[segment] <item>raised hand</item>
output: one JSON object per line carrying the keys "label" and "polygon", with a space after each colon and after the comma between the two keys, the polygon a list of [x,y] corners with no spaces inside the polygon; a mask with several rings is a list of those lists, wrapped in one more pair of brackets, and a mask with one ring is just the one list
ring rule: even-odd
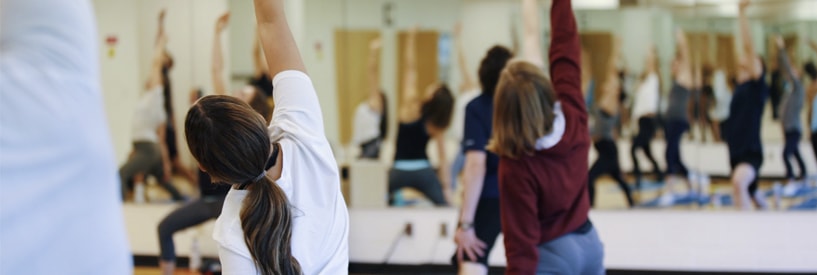
{"label": "raised hand", "polygon": [[230,14],[229,12],[226,12],[218,18],[216,24],[215,29],[216,27],[216,32],[220,32],[224,30],[227,26],[229,22]]}
{"label": "raised hand", "polygon": [[381,49],[382,47],[382,39],[378,37],[379,38],[376,38],[371,41],[370,40],[369,49],[372,51],[376,51]]}
{"label": "raised hand", "polygon": [[166,16],[166,9],[162,9],[159,14],[158,19],[161,25],[162,22],[163,23]]}
{"label": "raised hand", "polygon": [[747,10],[751,3],[751,1],[749,0],[741,0],[739,3],[739,11],[744,12]]}

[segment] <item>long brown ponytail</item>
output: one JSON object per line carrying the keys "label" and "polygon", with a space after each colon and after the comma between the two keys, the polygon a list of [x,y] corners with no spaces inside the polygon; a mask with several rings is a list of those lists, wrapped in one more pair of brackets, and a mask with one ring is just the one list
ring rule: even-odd
{"label": "long brown ponytail", "polygon": [[[265,119],[242,101],[230,96],[208,96],[199,100],[188,112],[185,123],[187,143],[194,157],[215,182],[238,184],[254,181],[264,170],[272,146],[266,130]],[[245,241],[260,273],[266,275],[298,275],[302,272],[299,263],[291,254],[291,236],[292,222],[291,207],[283,191],[271,180],[265,176],[248,186],[248,195],[244,200],[240,215]]]}

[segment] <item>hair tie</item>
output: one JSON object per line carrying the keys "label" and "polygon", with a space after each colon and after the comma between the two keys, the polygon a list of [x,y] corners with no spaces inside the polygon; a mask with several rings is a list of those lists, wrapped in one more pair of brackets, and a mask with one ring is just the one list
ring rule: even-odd
{"label": "hair tie", "polygon": [[255,183],[263,179],[266,175],[266,170],[263,170],[257,177],[252,180],[253,183]]}
{"label": "hair tie", "polygon": [[251,180],[245,182],[238,186],[237,190],[245,190],[247,186],[253,183],[256,183],[261,180],[266,176],[266,170],[263,170],[257,177]]}

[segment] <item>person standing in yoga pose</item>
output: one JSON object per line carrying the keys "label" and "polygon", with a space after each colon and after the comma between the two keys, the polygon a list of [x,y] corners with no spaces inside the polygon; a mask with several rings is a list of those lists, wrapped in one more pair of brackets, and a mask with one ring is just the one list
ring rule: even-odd
{"label": "person standing in yoga pose", "polygon": [[682,159],[680,148],[683,134],[690,128],[689,123],[693,117],[690,98],[695,86],[695,82],[689,48],[685,33],[679,29],[676,33],[676,42],[678,47],[673,65],[673,84],[668,99],[668,106],[665,116],[666,121],[665,126],[666,152],[665,157],[667,166],[665,187],[658,203],[663,206],[668,206],[674,204],[674,186],[681,181],[686,181],[689,192],[693,191],[692,182],[689,181],[689,172]]}
{"label": "person standing in yoga pose", "polygon": [[455,240],[457,244],[457,250],[452,260],[457,266],[460,274],[488,274],[488,257],[501,231],[501,223],[499,215],[499,195],[497,173],[499,158],[494,154],[485,150],[492,133],[492,124],[494,101],[494,93],[501,72],[512,56],[511,50],[501,46],[494,46],[488,50],[479,67],[479,78],[483,91],[465,107],[465,117],[463,143],[462,149],[465,153],[465,166],[463,178],[463,204],[460,212]]}
{"label": "person standing in yoga pose", "polygon": [[[749,0],[740,0],[739,5],[739,13],[738,20],[741,33],[743,53],[738,60],[737,84],[730,106],[730,113],[726,138],[729,150],[730,164],[732,169],[731,178],[735,200],[737,208],[744,210],[751,210],[753,198],[757,189],[758,174],[764,159],[763,148],[760,135],[762,118],[764,106],[769,95],[769,88],[766,84],[764,78],[766,70],[762,60],[756,53],[746,13],[750,4]],[[755,203],[762,204],[762,200],[754,199]]]}
{"label": "person standing in yoga pose", "polygon": [[273,96],[276,104],[269,127],[262,116],[251,109],[249,105],[234,97],[222,95],[207,96],[199,100],[188,112],[185,124],[188,145],[201,168],[211,176],[213,181],[232,185],[214,229],[213,237],[218,244],[222,268],[224,274],[348,274],[348,214],[340,189],[340,177],[337,164],[325,135],[321,109],[315,89],[308,75],[285,16],[283,0],[254,0],[259,33],[275,92]]}
{"label": "person standing in yoga pose", "polygon": [[[785,143],[783,153],[783,159],[785,166],[787,183],[783,190],[782,195],[788,197],[795,196],[803,185],[806,175],[805,165],[801,155],[799,147],[802,136],[802,124],[801,115],[804,104],[805,96],[804,86],[800,79],[800,74],[790,60],[786,51],[786,46],[782,37],[778,36],[775,40],[778,51],[777,56],[779,68],[787,85],[788,89],[784,89],[783,100],[780,109],[781,112],[780,117],[785,138]],[[790,158],[794,157],[797,162],[799,170],[799,175],[795,177]]]}
{"label": "person standing in yoga pose", "polygon": [[[498,176],[500,192],[500,213],[507,260],[506,274],[604,274],[602,243],[588,216],[590,205],[587,192],[588,160],[591,139],[588,132],[587,113],[581,89],[580,45],[577,27],[570,0],[554,0],[550,13],[551,25],[550,69],[552,81],[543,73],[540,43],[542,31],[537,30],[538,20],[526,28],[527,37],[539,38],[526,41],[525,54],[527,61],[514,61],[508,64],[501,74],[494,101],[493,133],[487,149],[500,156]],[[523,13],[538,18],[537,0],[523,0]]]}
{"label": "person standing in yoga pose", "polygon": [[644,76],[636,91],[633,104],[632,113],[632,118],[637,120],[638,132],[632,141],[631,153],[631,157],[633,161],[633,170],[636,181],[636,190],[640,191],[640,187],[642,182],[642,175],[637,154],[638,149],[642,150],[652,165],[656,181],[663,180],[663,174],[661,169],[654,157],[651,148],[651,143],[656,134],[657,118],[660,94],[660,79],[658,73],[658,60],[655,46],[653,45],[647,53]]}
{"label": "person standing in yoga pose", "polygon": [[133,189],[135,185],[144,184],[147,175],[155,176],[160,185],[168,191],[174,201],[180,201],[184,198],[172,183],[171,178],[171,163],[165,139],[168,118],[164,109],[163,83],[165,83],[163,69],[171,62],[165,50],[167,42],[167,37],[163,27],[165,15],[164,9],[159,16],[159,28],[152,58],[152,64],[144,92],[140,94],[134,115],[132,135],[133,151],[125,164],[120,167],[120,178],[122,186],[122,197],[124,201],[128,191]]}
{"label": "person standing in yoga pose", "polygon": [[[405,187],[412,187],[421,192],[437,206],[447,206],[450,201],[450,169],[445,153],[445,139],[444,134],[450,123],[454,101],[454,97],[446,85],[437,83],[430,85],[422,95],[419,91],[416,58],[416,27],[409,32],[406,40],[405,53],[406,67],[402,100],[398,111],[399,125],[396,141],[394,165],[389,173],[389,184],[388,188],[390,205],[394,205],[394,198],[398,190]],[[435,173],[426,154],[426,147],[431,138],[437,143],[437,151],[439,155],[439,172]]]}
{"label": "person standing in yoga pose", "polygon": [[590,198],[591,207],[594,206],[595,192],[595,182],[599,176],[606,174],[610,175],[617,183],[624,193],[628,206],[633,208],[634,204],[629,186],[625,180],[620,167],[618,149],[614,135],[616,124],[620,116],[621,109],[621,102],[620,97],[622,84],[617,68],[620,46],[621,42],[618,38],[614,38],[614,43],[608,64],[607,76],[602,86],[600,86],[600,99],[595,109],[591,111],[596,117],[594,126],[591,132],[592,137],[594,141],[594,146],[598,153],[597,159],[591,167],[589,171],[588,182],[588,191]]}

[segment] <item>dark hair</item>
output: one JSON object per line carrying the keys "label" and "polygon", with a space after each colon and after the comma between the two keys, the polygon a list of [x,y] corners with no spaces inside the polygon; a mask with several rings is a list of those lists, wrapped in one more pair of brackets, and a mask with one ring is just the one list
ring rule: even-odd
{"label": "dark hair", "polygon": [[452,114],[452,111],[454,103],[454,98],[452,93],[448,87],[444,84],[441,84],[434,92],[431,98],[424,102],[421,110],[422,118],[431,125],[440,129],[445,129],[449,126]]}
{"label": "dark hair", "polygon": [[483,90],[482,92],[490,96],[493,96],[500,77],[500,74],[507,63],[513,56],[513,53],[508,49],[502,46],[493,46],[486,54],[486,55],[481,62],[478,73],[479,75],[479,80]]}
{"label": "dark hair", "polygon": [[804,66],[804,71],[809,77],[812,81],[817,81],[817,68],[814,63],[815,62],[809,61]]}
{"label": "dark hair", "polygon": [[382,141],[386,136],[388,132],[388,101],[386,95],[383,91],[380,91],[381,103],[381,112],[379,128],[380,133],[379,137]]}
{"label": "dark hair", "polygon": [[[200,165],[211,177],[213,182],[222,182],[232,184],[239,184],[254,181],[264,170],[270,153],[271,145],[264,119],[252,110],[248,105],[236,97],[219,95],[202,97],[189,111],[185,121],[186,139],[191,152]],[[266,275],[299,275],[301,271],[300,265],[291,252],[292,217],[290,204],[283,191],[267,176],[248,186],[248,194],[244,200],[240,214],[241,225],[244,232],[244,239],[260,273]]]}

